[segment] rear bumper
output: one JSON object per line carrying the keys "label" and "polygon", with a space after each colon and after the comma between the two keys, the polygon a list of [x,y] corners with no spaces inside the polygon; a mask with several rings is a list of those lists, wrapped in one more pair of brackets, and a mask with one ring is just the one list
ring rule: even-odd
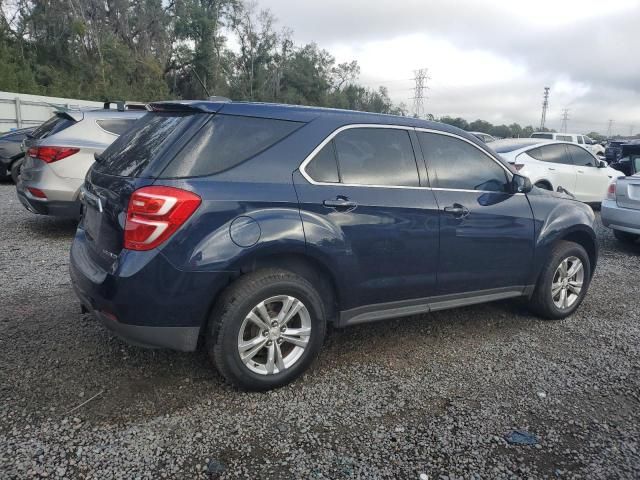
{"label": "rear bumper", "polygon": [[601,218],[604,225],[609,228],[635,234],[640,234],[640,210],[629,209],[618,206],[615,200],[606,199],[602,202],[601,209]]}
{"label": "rear bumper", "polygon": [[196,350],[201,329],[205,326],[210,309],[218,294],[228,282],[229,274],[225,272],[187,272],[176,269],[157,251],[141,252],[123,251],[108,270],[101,268],[91,257],[96,254],[91,251],[83,228],[78,228],[71,250],[70,273],[73,287],[82,305],[109,329],[129,343],[140,346],[158,348],[167,348],[182,351]]}
{"label": "rear bumper", "polygon": [[64,201],[44,199],[40,199],[33,196],[27,189],[23,182],[19,179],[16,189],[17,195],[19,200],[25,208],[33,213],[52,216],[70,218],[80,218],[81,206],[80,202],[76,200],[70,201]]}

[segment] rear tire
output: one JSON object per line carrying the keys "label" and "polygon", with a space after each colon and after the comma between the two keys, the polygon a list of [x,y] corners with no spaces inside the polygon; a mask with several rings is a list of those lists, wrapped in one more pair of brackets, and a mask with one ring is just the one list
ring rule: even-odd
{"label": "rear tire", "polygon": [[[529,302],[530,309],[542,318],[552,320],[562,319],[572,314],[582,302],[587,292],[591,278],[591,268],[589,258],[584,248],[575,242],[560,241],[552,249],[548,262],[542,270],[533,294]],[[574,274],[571,269],[577,270]]]}
{"label": "rear tire", "polygon": [[616,239],[622,243],[628,244],[632,244],[636,242],[640,237],[640,235],[638,235],[631,233],[618,230],[613,230],[613,233]]}
{"label": "rear tire", "polygon": [[14,183],[17,185],[20,174],[22,166],[24,159],[20,158],[12,163],[10,171],[11,177]]}
{"label": "rear tire", "polygon": [[[322,299],[313,285],[304,278],[288,271],[276,269],[266,269],[242,276],[223,293],[212,312],[207,330],[206,344],[209,355],[220,374],[231,384],[245,390],[262,391],[286,385],[301,375],[311,364],[320,351],[326,331],[325,311]],[[289,321],[285,312],[294,312]]]}

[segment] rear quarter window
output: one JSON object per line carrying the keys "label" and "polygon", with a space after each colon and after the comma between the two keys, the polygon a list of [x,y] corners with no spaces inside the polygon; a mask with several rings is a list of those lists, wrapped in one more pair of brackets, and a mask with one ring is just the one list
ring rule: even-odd
{"label": "rear quarter window", "polygon": [[111,134],[120,136],[130,129],[135,121],[135,119],[103,119],[101,120],[96,120],[97,125],[104,130]]}
{"label": "rear quarter window", "polygon": [[180,178],[212,175],[232,168],[266,150],[300,127],[303,123],[274,119],[217,114],[202,127],[202,128],[173,160],[161,174],[162,178]]}
{"label": "rear quarter window", "polygon": [[537,138],[553,140],[553,134],[551,133],[535,133],[531,135],[531,138]]}

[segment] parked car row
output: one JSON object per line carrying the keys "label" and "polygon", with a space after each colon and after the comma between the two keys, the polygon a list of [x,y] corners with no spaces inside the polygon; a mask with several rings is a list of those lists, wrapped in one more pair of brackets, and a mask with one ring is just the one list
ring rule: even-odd
{"label": "parked car row", "polygon": [[[604,197],[614,174],[583,147],[570,142],[535,139],[486,143],[453,126],[412,118],[309,107],[214,100],[151,103],[142,117],[127,112],[117,120],[132,120],[110,146],[88,141],[99,113],[59,116],[52,124],[68,124],[56,134],[42,135],[29,145],[29,159],[16,189],[30,210],[54,200],[67,202],[68,213],[83,212],[71,249],[71,281],[82,306],[116,334],[138,345],[192,351],[203,344],[218,370],[229,382],[244,389],[264,390],[284,385],[304,373],[320,350],[328,323],[338,327],[521,296],[541,318],[560,319],[573,313],[585,297],[598,259],[593,210],[582,202]],[[87,172],[84,182],[65,182],[65,188],[47,190],[44,179],[72,172],[74,157]],[[526,172],[539,184],[552,165],[566,165],[575,170],[544,177],[549,188],[534,187]]]}
{"label": "parked car row", "polygon": [[14,130],[0,135],[0,178],[11,178],[16,184],[18,179],[19,173],[23,162],[24,152],[22,148],[22,144],[27,137],[33,132],[35,128],[25,128]]}

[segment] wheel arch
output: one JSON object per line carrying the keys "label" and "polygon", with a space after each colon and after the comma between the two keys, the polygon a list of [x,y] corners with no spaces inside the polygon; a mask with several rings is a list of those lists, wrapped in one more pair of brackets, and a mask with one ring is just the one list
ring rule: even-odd
{"label": "wheel arch", "polygon": [[577,229],[576,230],[570,231],[559,237],[557,241],[567,241],[575,243],[583,247],[589,256],[590,270],[591,277],[593,276],[597,261],[597,243],[595,238],[590,233],[585,230]]}

